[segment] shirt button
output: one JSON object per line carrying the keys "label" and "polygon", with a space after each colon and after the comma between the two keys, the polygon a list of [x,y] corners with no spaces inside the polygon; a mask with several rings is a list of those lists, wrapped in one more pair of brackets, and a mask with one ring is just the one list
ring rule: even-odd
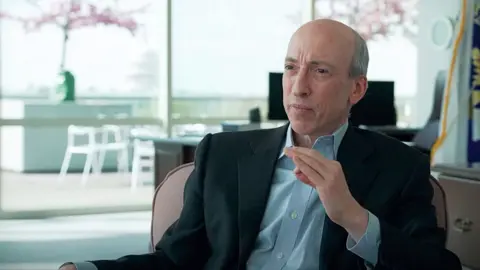
{"label": "shirt button", "polygon": [[281,252],[280,251],[277,255],[278,260],[279,259],[282,259],[284,256],[285,255]]}
{"label": "shirt button", "polygon": [[299,216],[298,215],[296,211],[292,211],[290,215],[291,219],[295,219]]}

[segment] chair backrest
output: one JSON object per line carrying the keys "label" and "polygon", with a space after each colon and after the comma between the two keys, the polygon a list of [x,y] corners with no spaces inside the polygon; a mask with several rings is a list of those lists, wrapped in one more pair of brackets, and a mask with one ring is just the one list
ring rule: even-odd
{"label": "chair backrest", "polygon": [[438,137],[440,124],[440,120],[431,120],[433,121],[427,123],[419,132],[417,132],[412,140],[415,146],[416,147],[422,150],[427,150],[425,151],[429,152],[436,141]]}
{"label": "chair backrest", "polygon": [[[96,138],[97,132],[98,134],[98,129],[92,126],[85,126],[69,125],[67,129],[67,146],[70,147],[83,147],[88,146],[92,147],[96,145],[97,143]],[[82,139],[83,136],[83,140],[84,142],[86,138],[87,143],[83,142],[79,143],[77,139]]]}
{"label": "chair backrest", "polygon": [[[166,230],[179,218],[183,205],[183,196],[184,186],[187,179],[193,170],[193,163],[187,163],[176,168],[168,173],[164,180],[156,190],[154,195],[152,211],[151,232],[151,247],[153,251],[155,245],[159,242]],[[439,182],[431,175],[430,179],[434,192],[432,203],[435,207],[436,211],[438,226],[448,232],[448,219],[445,193]]]}
{"label": "chair backrest", "polygon": [[437,74],[435,79],[434,88],[434,92],[432,110],[428,120],[427,119],[427,123],[437,120],[440,120],[441,116],[443,99],[444,97],[444,91],[446,84],[447,76],[448,74],[446,70],[440,70]]}
{"label": "chair backrest", "polygon": [[134,127],[129,130],[129,134],[128,134],[130,138],[133,138],[134,146],[137,144],[140,146],[153,147],[153,141],[151,140],[139,139],[139,137],[153,137],[159,135],[156,131],[151,129],[147,127]]}
{"label": "chair backrest", "polygon": [[438,178],[448,197],[447,205],[449,228],[447,235],[447,248],[456,254],[460,259],[463,265],[472,269],[480,269],[480,258],[478,250],[480,247],[480,212],[478,208],[478,204],[480,196],[480,181],[440,174]]}
{"label": "chair backrest", "polygon": [[448,233],[448,221],[447,200],[446,195],[444,190],[437,179],[432,176],[430,176],[430,182],[433,188],[434,193],[432,201],[432,204],[436,207],[437,226],[443,229]]}
{"label": "chair backrest", "polygon": [[444,97],[444,90],[446,82],[447,72],[446,70],[440,70],[437,74],[435,79],[433,101],[432,110],[428,119],[424,127],[414,136],[413,140],[415,147],[419,148],[421,151],[429,154],[431,148],[437,139],[439,132],[439,125],[441,117],[443,97]]}
{"label": "chair backrest", "polygon": [[193,163],[187,163],[176,168],[168,173],[164,180],[156,190],[154,195],[152,211],[151,232],[151,247],[153,251],[155,245],[159,242],[166,230],[179,218],[183,205],[183,194],[186,181],[194,168]]}

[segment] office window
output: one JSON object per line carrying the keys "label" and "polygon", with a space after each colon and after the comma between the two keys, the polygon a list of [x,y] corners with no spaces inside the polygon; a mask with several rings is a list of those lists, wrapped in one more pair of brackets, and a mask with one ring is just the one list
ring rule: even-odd
{"label": "office window", "polygon": [[398,125],[410,125],[414,121],[413,117],[414,101],[417,90],[417,50],[416,41],[417,27],[416,22],[417,10],[416,6],[417,0],[391,0],[387,1],[369,0],[356,1],[352,0],[314,0],[316,18],[332,18],[343,22],[358,31],[367,40],[370,54],[370,61],[368,75],[369,80],[395,81],[395,94]]}
{"label": "office window", "polygon": [[[161,34],[166,28],[166,2],[157,0],[64,0],[0,0],[0,87],[1,91],[0,108],[0,178],[2,189],[0,201],[0,211],[11,212],[19,211],[40,212],[55,210],[73,212],[111,209],[116,211],[130,207],[140,207],[146,210],[151,206],[152,182],[153,169],[129,173],[132,163],[129,131],[136,125],[154,125],[148,130],[136,132],[159,133],[156,106],[162,75],[160,54],[166,41]],[[61,69],[64,32],[58,24],[64,24],[67,15],[72,18],[68,41],[66,45],[64,67],[74,75],[76,84],[76,102],[61,102],[49,99],[58,83],[58,75]],[[138,177],[138,186],[131,189],[130,183]],[[73,145],[81,147],[83,154],[75,153]],[[125,123],[111,124],[112,120]],[[91,169],[95,173],[84,174]]]}
{"label": "office window", "polygon": [[172,37],[172,85],[173,99],[172,104],[173,118],[193,118],[201,122],[201,118],[220,118],[227,119],[248,117],[248,109],[259,105],[264,116],[267,112],[268,72],[283,71],[283,62],[290,36],[302,22],[291,19],[296,18],[302,7],[301,1],[281,0],[201,0],[180,0],[172,2],[173,7],[172,18],[173,22]]}
{"label": "office window", "polygon": [[[165,27],[162,18],[162,1],[152,1],[148,0],[136,1],[121,0],[117,1],[104,0],[100,1],[81,0],[73,2],[78,10],[74,11],[67,6],[71,2],[49,0],[39,1],[17,0],[3,0],[0,12],[2,43],[0,57],[3,98],[32,98],[47,99],[56,83],[57,76],[61,68],[64,32],[56,23],[62,23],[66,16],[59,16],[49,21],[48,16],[57,12],[68,14],[67,10],[76,17],[86,16],[90,19],[75,21],[73,29],[69,31],[68,40],[65,47],[64,67],[73,73],[76,83],[76,94],[79,99],[92,99],[105,102],[113,101],[138,103],[141,108],[138,113],[144,117],[151,116],[155,109],[150,107],[154,106],[159,84],[159,49],[164,41],[158,33],[158,29]],[[94,14],[110,14],[108,10],[113,14],[102,19]],[[96,21],[99,23],[92,23],[88,21]],[[41,27],[36,28],[37,22]],[[44,19],[47,23],[40,23]]]}

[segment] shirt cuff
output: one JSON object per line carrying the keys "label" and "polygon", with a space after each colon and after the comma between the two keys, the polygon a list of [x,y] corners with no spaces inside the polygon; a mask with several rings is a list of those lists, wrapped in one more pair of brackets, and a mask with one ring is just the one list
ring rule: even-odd
{"label": "shirt cuff", "polygon": [[85,262],[73,263],[69,262],[62,265],[61,267],[67,265],[73,265],[75,266],[77,270],[98,270],[98,269],[93,263],[89,262]]}
{"label": "shirt cuff", "polygon": [[361,237],[359,241],[357,242],[349,235],[347,239],[347,249],[362,258],[366,261],[367,266],[371,266],[369,264],[375,266],[377,262],[378,258],[378,252],[380,244],[381,239],[380,234],[380,223],[377,217],[368,211],[368,223],[367,228],[365,234]]}

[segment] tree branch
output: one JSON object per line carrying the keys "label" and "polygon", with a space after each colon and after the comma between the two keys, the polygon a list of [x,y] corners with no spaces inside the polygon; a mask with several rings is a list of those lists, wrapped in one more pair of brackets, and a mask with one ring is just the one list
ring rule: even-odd
{"label": "tree branch", "polygon": [[359,0],[315,0],[320,3],[325,3],[322,5],[316,5],[324,8],[316,13],[321,14],[328,18],[342,21],[357,31],[367,40],[371,39],[375,39],[380,37],[387,38],[397,29],[401,29],[410,37],[415,34],[409,26],[416,25],[416,6],[417,0],[372,0],[360,2]]}
{"label": "tree branch", "polygon": [[126,29],[133,34],[138,29],[138,23],[134,20],[133,15],[145,11],[149,5],[144,6],[136,9],[124,11],[113,10],[112,8],[106,8],[101,10],[95,5],[91,4],[87,4],[79,0],[74,2],[68,0],[64,0],[58,3],[56,7],[52,6],[48,11],[43,11],[40,5],[34,0],[27,0],[27,2],[40,10],[40,14],[34,17],[25,18],[4,13],[1,17],[21,22],[27,31],[32,31],[37,30],[46,25],[53,24],[67,31],[80,28],[94,26],[101,24],[106,25],[112,25]]}

